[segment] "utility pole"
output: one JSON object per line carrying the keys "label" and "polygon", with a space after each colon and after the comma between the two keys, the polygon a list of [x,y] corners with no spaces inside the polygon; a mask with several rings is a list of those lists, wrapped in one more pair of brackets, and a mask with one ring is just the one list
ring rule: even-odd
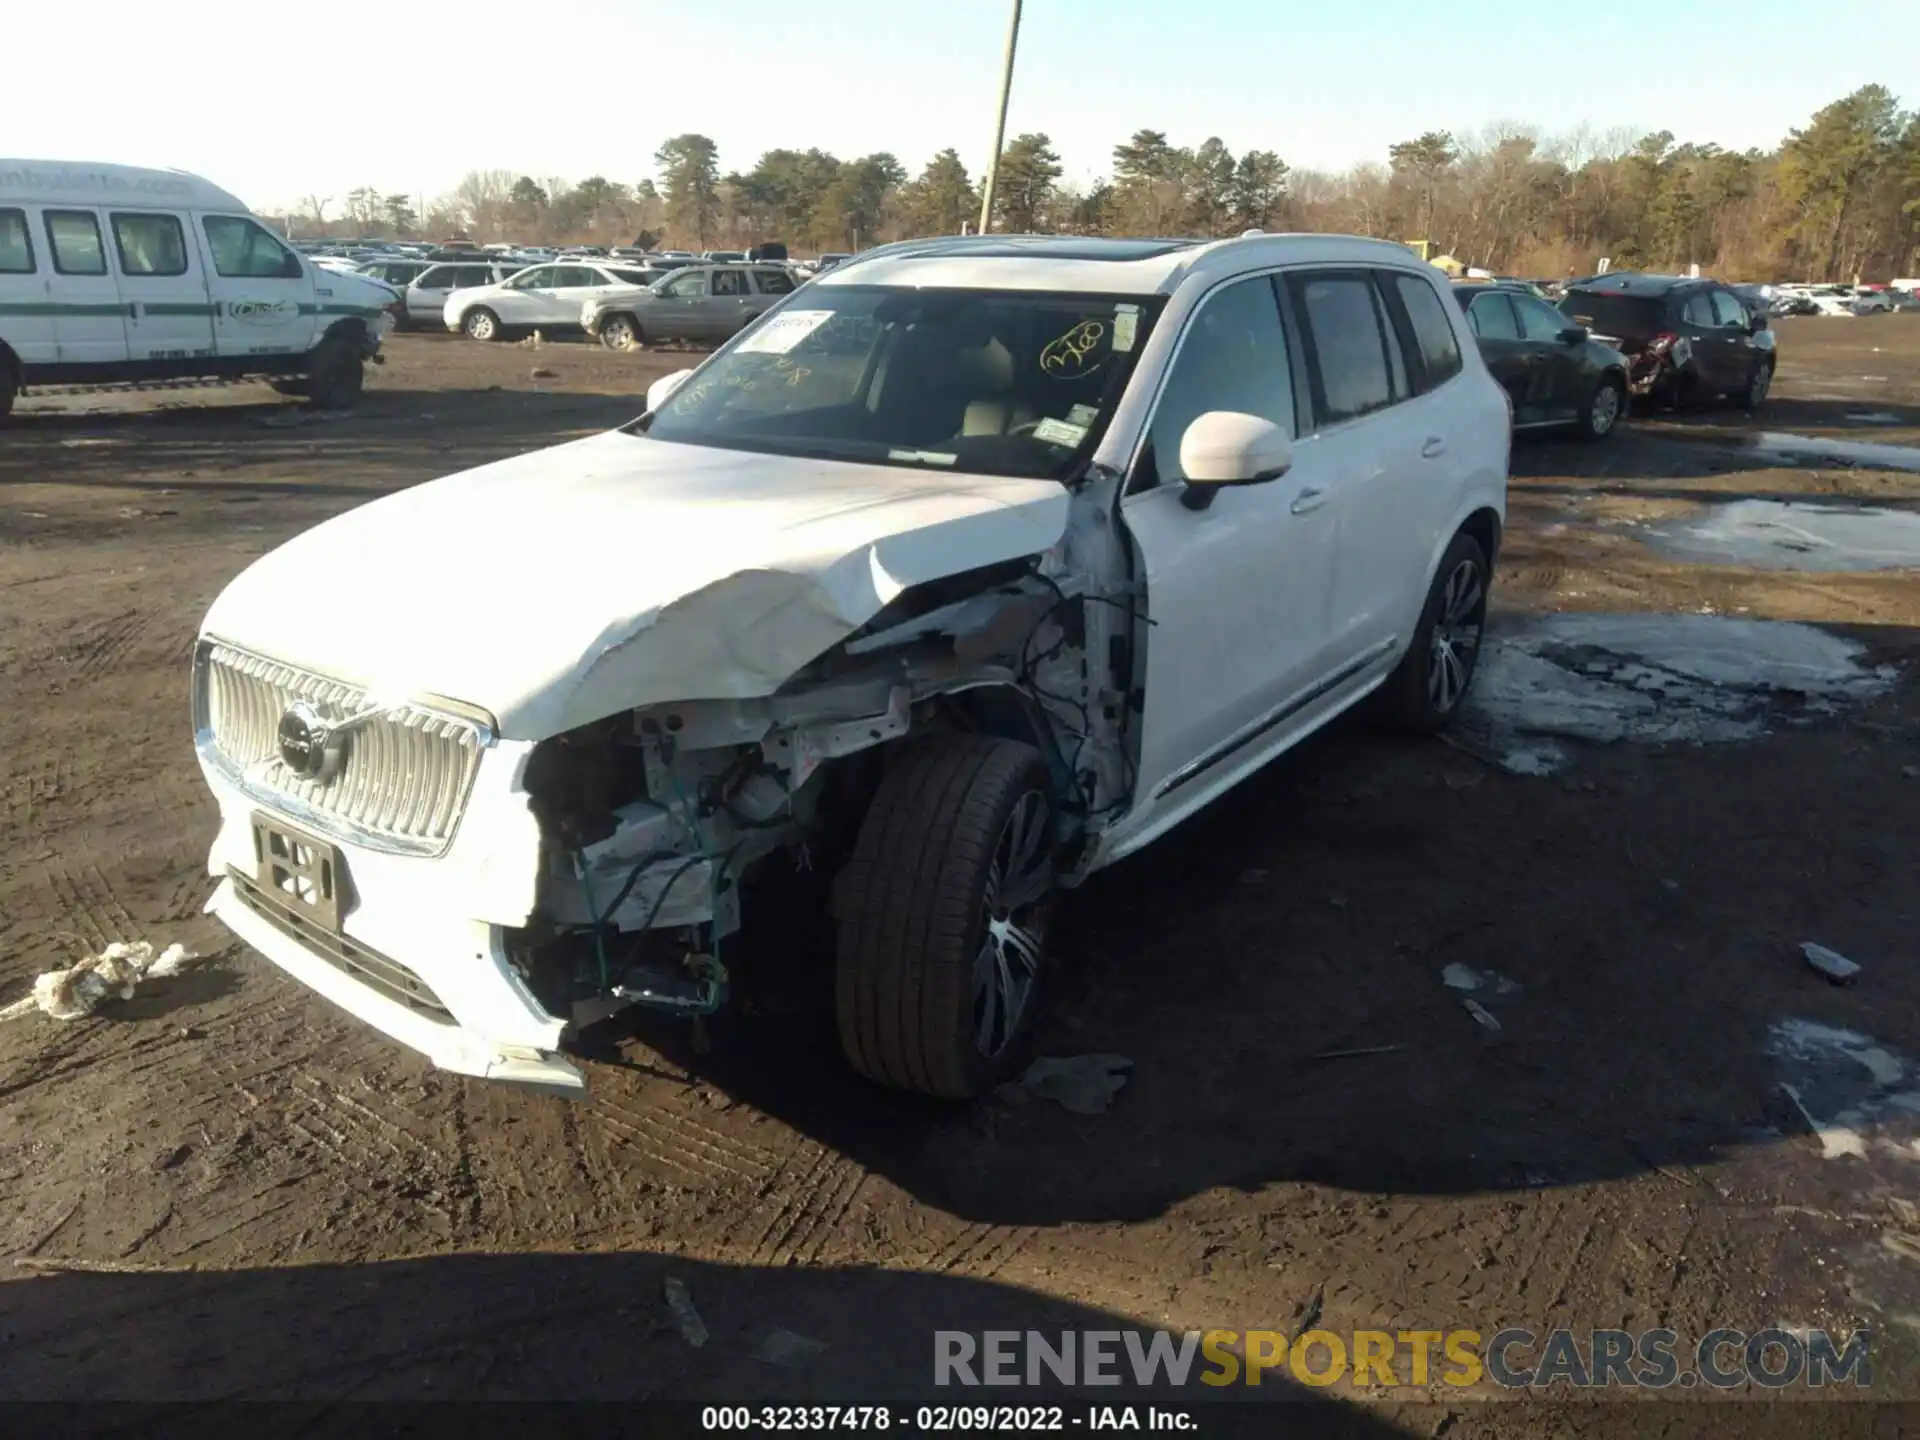
{"label": "utility pole", "polygon": [[984,235],[990,231],[999,163],[1004,146],[1004,139],[1023,0],[1013,0],[1011,19],[1007,37],[998,103],[994,143],[983,191],[979,233]]}

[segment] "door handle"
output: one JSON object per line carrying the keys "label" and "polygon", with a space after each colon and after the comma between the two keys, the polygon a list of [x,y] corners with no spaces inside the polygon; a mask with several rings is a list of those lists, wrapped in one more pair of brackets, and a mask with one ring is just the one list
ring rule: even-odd
{"label": "door handle", "polygon": [[1321,487],[1309,487],[1300,491],[1291,504],[1290,510],[1293,515],[1303,515],[1318,509],[1327,501],[1327,491]]}
{"label": "door handle", "polygon": [[1444,438],[1439,436],[1430,436],[1424,441],[1420,453],[1423,458],[1434,458],[1443,453],[1446,447]]}

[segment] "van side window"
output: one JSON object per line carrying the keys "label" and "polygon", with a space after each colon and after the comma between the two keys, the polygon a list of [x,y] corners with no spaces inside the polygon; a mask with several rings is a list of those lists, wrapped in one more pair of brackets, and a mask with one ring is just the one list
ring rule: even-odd
{"label": "van side window", "polygon": [[36,268],[29,229],[24,211],[17,209],[0,209],[0,273],[13,274],[32,274]]}
{"label": "van side window", "polygon": [[205,216],[202,222],[217,275],[229,278],[274,278],[299,279],[302,274],[298,257],[252,219],[226,216]]}
{"label": "van side window", "polygon": [[[1394,403],[1396,365],[1390,368],[1389,339],[1379,301],[1369,279],[1363,272],[1299,273],[1288,277],[1298,311],[1304,318],[1315,406],[1322,424],[1331,424],[1361,416]],[[1399,361],[1396,342],[1393,360]]]}
{"label": "van side window", "polygon": [[1463,362],[1455,334],[1434,286],[1422,276],[1401,273],[1392,276],[1392,284],[1404,308],[1424,374],[1424,390],[1432,390],[1461,372]]}
{"label": "van side window", "polygon": [[170,277],[184,275],[188,268],[184,234],[178,218],[164,214],[129,214],[116,212],[110,216],[122,273],[128,276]]}
{"label": "van side window", "polygon": [[1180,443],[1193,420],[1208,411],[1237,411],[1268,420],[1291,437],[1296,435],[1291,359],[1275,289],[1267,276],[1255,276],[1230,283],[1204,298],[1182,336],[1157,402],[1130,489],[1139,492],[1185,476],[1180,461]]}
{"label": "van side window", "polygon": [[90,211],[50,210],[44,211],[44,220],[49,238],[56,272],[65,275],[98,276],[108,274],[108,268],[97,217]]}

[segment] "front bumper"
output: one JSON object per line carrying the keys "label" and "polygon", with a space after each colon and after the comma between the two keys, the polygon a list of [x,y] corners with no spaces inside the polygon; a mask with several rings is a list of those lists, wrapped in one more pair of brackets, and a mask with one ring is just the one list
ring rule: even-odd
{"label": "front bumper", "polygon": [[242,940],[307,987],[448,1071],[575,1095],[586,1088],[582,1072],[558,1052],[565,1023],[548,1014],[507,961],[506,930],[526,920],[538,872],[538,826],[517,784],[530,748],[501,743],[483,756],[465,815],[449,849],[440,858],[387,854],[335,839],[352,892],[337,935],[330,935],[255,881],[254,816],[273,816],[203,761],[202,770],[219,806],[220,826],[208,858],[208,873],[220,881],[206,908]]}

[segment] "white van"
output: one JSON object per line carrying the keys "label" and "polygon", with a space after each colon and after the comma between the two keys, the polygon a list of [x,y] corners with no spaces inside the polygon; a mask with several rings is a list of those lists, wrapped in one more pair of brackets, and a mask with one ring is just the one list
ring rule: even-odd
{"label": "white van", "polygon": [[346,408],[359,396],[365,360],[376,359],[391,323],[385,312],[394,292],[370,279],[320,268],[276,237],[235,197],[186,172],[71,162],[0,159],[0,419],[26,388],[215,379],[267,379],[284,393],[306,394],[321,408]]}

